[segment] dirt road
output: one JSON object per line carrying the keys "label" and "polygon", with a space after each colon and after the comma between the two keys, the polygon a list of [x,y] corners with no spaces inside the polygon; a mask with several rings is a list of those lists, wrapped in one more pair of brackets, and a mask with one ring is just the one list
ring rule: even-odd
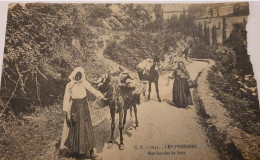
{"label": "dirt road", "polygon": [[[174,107],[170,102],[172,94],[172,86],[173,82],[171,80],[170,85],[166,86],[168,74],[160,77],[159,82],[160,95],[163,101],[159,103],[156,99],[155,87],[152,84],[152,97],[150,101],[145,102],[138,106],[138,117],[140,126],[136,129],[132,127],[134,123],[130,118],[129,113],[127,118],[128,122],[125,127],[124,134],[124,138],[125,150],[120,151],[118,146],[119,140],[118,127],[115,131],[116,141],[112,149],[107,149],[107,141],[109,140],[110,128],[110,122],[108,118],[95,127],[96,132],[98,132],[97,139],[97,153],[100,159],[107,160],[105,159],[122,160],[144,160],[157,159],[155,160],[166,159],[172,160],[179,159],[200,160],[217,159],[217,153],[210,147],[205,134],[202,129],[202,127],[198,122],[198,117],[196,113],[196,106],[190,106],[186,109]],[[198,73],[204,69],[208,64],[204,62],[195,61],[187,66],[192,79],[195,79]]]}

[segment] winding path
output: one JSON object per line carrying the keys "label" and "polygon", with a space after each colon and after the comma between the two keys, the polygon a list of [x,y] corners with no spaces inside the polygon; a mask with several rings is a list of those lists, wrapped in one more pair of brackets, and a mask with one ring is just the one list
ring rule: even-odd
{"label": "winding path", "polygon": [[[202,127],[198,122],[198,116],[196,113],[196,106],[190,106],[185,109],[176,107],[171,105],[172,87],[172,81],[170,85],[166,86],[168,73],[165,75],[160,77],[159,82],[160,95],[163,101],[161,102],[156,101],[155,87],[152,84],[152,97],[150,101],[145,102],[138,106],[138,115],[140,127],[136,129],[132,127],[133,123],[130,119],[129,113],[127,118],[128,122],[125,128],[124,137],[125,150],[119,150],[117,142],[114,144],[112,149],[107,149],[107,143],[98,142],[97,153],[100,159],[107,160],[146,160],[157,159],[155,160],[166,159],[172,160],[179,159],[206,160],[211,159],[211,160],[218,159],[217,153],[210,147],[205,134],[203,131]],[[203,68],[208,67],[208,63],[204,62],[195,61],[187,66],[192,79],[195,79],[198,73],[203,70]],[[105,139],[109,137],[103,135],[105,134],[109,135],[110,133],[108,126],[110,127],[110,121],[107,119],[102,123],[95,127],[95,131],[106,131],[101,134],[97,135],[97,139]],[[119,137],[117,136],[115,141],[119,142]],[[114,131],[118,132],[118,128]]]}

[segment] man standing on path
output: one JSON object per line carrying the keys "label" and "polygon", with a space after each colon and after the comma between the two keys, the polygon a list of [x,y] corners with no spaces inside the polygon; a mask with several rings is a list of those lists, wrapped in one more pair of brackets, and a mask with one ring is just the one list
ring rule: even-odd
{"label": "man standing on path", "polygon": [[188,47],[184,49],[184,50],[181,56],[185,55],[186,62],[187,61],[189,61],[188,58],[191,52],[192,45],[191,41],[189,44],[188,42]]}

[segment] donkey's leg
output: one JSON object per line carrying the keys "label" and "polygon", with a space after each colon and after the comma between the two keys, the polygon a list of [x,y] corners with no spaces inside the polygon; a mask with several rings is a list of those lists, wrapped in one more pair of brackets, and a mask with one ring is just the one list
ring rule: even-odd
{"label": "donkey's leg", "polygon": [[123,117],[124,119],[123,115],[124,117],[124,111],[122,107],[119,112],[119,124],[120,138],[120,142],[119,149],[122,150],[124,149],[123,136],[122,132],[124,127],[123,122]]}
{"label": "donkey's leg", "polygon": [[111,123],[111,137],[109,142],[108,143],[108,147],[106,148],[111,149],[113,144],[114,139],[114,135],[115,123],[115,108],[114,107],[110,107],[110,112],[112,120]]}
{"label": "donkey's leg", "polygon": [[123,128],[118,129],[120,130],[120,143],[119,148],[120,150],[124,150],[123,136],[122,132],[123,130]]}
{"label": "donkey's leg", "polygon": [[147,88],[147,83],[145,82],[143,82],[141,83],[142,87],[142,93],[144,97],[146,94],[146,88],[147,90],[146,86]]}
{"label": "donkey's leg", "polygon": [[149,91],[148,100],[150,100],[151,87],[151,82],[149,80]]}
{"label": "donkey's leg", "polygon": [[135,119],[136,127],[140,126],[139,125],[139,124],[137,116],[137,108],[136,104],[133,104],[135,116]]}
{"label": "donkey's leg", "polygon": [[132,106],[130,106],[130,119],[132,119]]}
{"label": "donkey's leg", "polygon": [[124,113],[123,124],[123,128],[125,126],[126,122],[127,110],[128,109],[124,109]]}
{"label": "donkey's leg", "polygon": [[159,102],[161,102],[160,95],[159,97],[159,92],[158,81],[156,81],[155,84],[157,96]]}

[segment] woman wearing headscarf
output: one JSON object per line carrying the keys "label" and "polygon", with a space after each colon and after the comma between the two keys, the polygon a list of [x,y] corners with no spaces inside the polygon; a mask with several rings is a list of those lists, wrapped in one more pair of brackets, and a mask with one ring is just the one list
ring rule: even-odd
{"label": "woman wearing headscarf", "polygon": [[87,155],[90,151],[90,158],[94,160],[97,156],[94,153],[93,149],[95,146],[95,139],[93,131],[92,124],[88,102],[86,98],[87,94],[86,89],[95,96],[100,99],[105,99],[102,93],[98,91],[90,85],[90,83],[85,79],[85,75],[83,67],[76,67],[69,77],[70,81],[66,86],[64,97],[63,105],[63,109],[66,113],[66,118],[64,124],[62,137],[61,144],[60,148],[62,149],[67,148],[71,155],[74,156]]}
{"label": "woman wearing headscarf", "polygon": [[186,107],[193,104],[190,90],[188,86],[188,81],[190,78],[190,77],[189,73],[184,64],[182,61],[178,62],[178,66],[174,71],[171,77],[168,78],[174,78],[173,89],[172,101],[176,106],[185,108]]}

